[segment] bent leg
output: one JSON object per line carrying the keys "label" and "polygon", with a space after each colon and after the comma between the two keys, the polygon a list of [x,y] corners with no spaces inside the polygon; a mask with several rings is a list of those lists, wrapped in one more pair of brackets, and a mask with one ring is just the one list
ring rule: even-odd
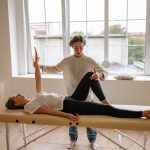
{"label": "bent leg", "polygon": [[88,72],[88,74],[87,72],[81,80],[74,92],[71,97],[72,98],[78,100],[83,101],[87,98],[89,91],[90,87],[94,93],[98,98],[100,100],[104,100],[105,98],[104,94],[103,93],[102,89],[98,80],[91,80],[90,77],[92,76],[93,72]]}

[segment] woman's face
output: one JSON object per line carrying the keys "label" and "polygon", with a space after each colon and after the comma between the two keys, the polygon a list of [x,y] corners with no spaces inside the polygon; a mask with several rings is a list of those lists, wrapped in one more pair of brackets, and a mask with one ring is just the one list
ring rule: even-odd
{"label": "woman's face", "polygon": [[84,43],[80,42],[75,42],[72,46],[72,47],[74,51],[74,56],[78,58],[82,56],[83,53]]}
{"label": "woman's face", "polygon": [[21,106],[19,105],[24,105],[25,101],[26,101],[25,96],[21,95],[22,94],[18,94],[15,96],[10,97],[15,101],[15,105]]}

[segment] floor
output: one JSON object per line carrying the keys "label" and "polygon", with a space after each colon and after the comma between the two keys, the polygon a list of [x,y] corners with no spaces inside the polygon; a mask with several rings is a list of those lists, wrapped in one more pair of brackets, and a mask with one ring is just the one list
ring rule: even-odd
{"label": "floor", "polygon": [[[36,140],[29,145],[23,148],[20,149],[22,150],[67,150],[67,144],[69,143],[68,128],[69,127],[61,126],[56,130],[55,130],[48,134]],[[133,144],[132,140],[127,139],[125,136],[121,136],[116,130],[110,129],[98,129],[98,132],[104,134],[115,141],[115,142],[119,143],[127,149],[130,150],[144,150],[139,145]],[[23,138],[23,134],[21,126],[18,124],[9,124],[10,136],[10,150],[17,150],[24,142]],[[39,125],[26,125],[25,127],[27,135],[31,134],[32,135],[28,138],[27,142],[31,141],[32,139],[44,133],[49,130],[50,130],[57,126],[48,126],[44,129],[43,126]],[[82,127],[78,127],[79,135],[78,140],[75,147],[71,149],[74,150],[91,150],[91,148],[86,135],[86,129]],[[120,150],[121,148],[111,142],[103,136],[99,134],[98,133],[97,138],[98,150]],[[143,145],[144,141],[144,132],[140,131],[134,131],[120,130],[123,132],[136,140],[139,144]],[[6,150],[5,129],[5,125],[4,123],[0,123],[0,150]],[[146,146],[146,150],[150,150],[150,135],[148,134]],[[38,129],[41,129],[39,128],[43,128],[37,132],[33,134],[32,133]]]}

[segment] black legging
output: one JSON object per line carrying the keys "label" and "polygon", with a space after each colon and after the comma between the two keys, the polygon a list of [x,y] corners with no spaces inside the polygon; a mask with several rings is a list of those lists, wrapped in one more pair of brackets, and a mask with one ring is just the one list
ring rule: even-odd
{"label": "black legging", "polygon": [[100,84],[98,80],[91,80],[90,78],[93,73],[94,72],[88,72],[81,80],[77,87],[72,96],[68,97],[65,98],[64,103],[63,110],[61,111],[74,114],[85,115],[107,115],[115,117],[130,118],[138,118],[142,117],[142,111],[136,111],[120,109],[114,107],[110,105],[104,105],[99,103],[91,102],[86,102],[85,99],[86,99],[89,92],[90,87],[92,90],[99,99],[100,100],[104,100],[105,98],[105,97],[101,88]]}
{"label": "black legging", "polygon": [[87,97],[89,93],[90,87],[94,93],[100,101],[104,100],[105,98],[105,97],[103,93],[102,89],[98,80],[91,80],[90,77],[92,76],[93,72],[88,72],[88,74],[87,72],[81,80],[74,92],[71,97],[73,99],[81,101],[85,101],[85,100]]}

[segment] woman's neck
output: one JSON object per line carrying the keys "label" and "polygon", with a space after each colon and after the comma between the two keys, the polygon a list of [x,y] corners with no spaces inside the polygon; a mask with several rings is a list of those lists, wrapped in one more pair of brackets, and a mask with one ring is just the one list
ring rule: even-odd
{"label": "woman's neck", "polygon": [[29,101],[30,100],[26,99],[25,98],[24,105],[28,103]]}

